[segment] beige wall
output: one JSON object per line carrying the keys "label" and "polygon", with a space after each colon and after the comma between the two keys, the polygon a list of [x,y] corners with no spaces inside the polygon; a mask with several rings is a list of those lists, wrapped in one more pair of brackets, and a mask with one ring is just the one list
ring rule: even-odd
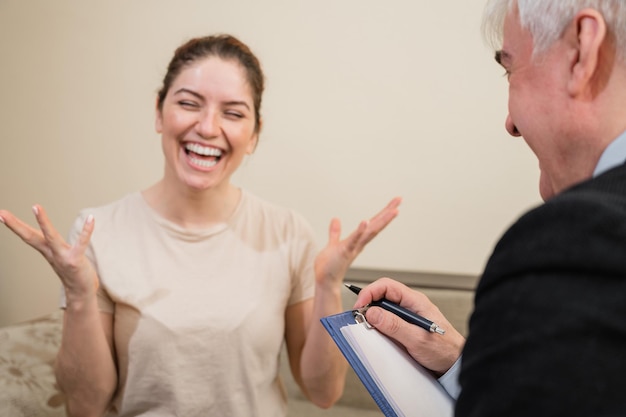
{"label": "beige wall", "polygon": [[[0,207],[10,209],[33,225],[32,203],[42,203],[64,236],[79,208],[102,204],[154,183],[163,171],[160,144],[153,128],[154,95],[174,47],[191,36],[230,31],[249,44],[262,60],[268,79],[263,111],[265,125],[258,150],[242,167],[235,181],[271,201],[295,208],[309,219],[323,245],[331,216],[342,218],[346,232],[397,194],[404,197],[401,215],[356,261],[358,267],[478,274],[500,232],[522,211],[538,201],[536,162],[521,140],[509,138],[503,128],[506,111],[506,82],[480,37],[479,24],[483,1],[451,0],[445,2],[357,0],[274,0],[196,1],[114,0],[87,2],[80,0],[0,0]],[[27,319],[56,309],[59,282],[43,259],[8,231],[0,227],[0,325]]]}

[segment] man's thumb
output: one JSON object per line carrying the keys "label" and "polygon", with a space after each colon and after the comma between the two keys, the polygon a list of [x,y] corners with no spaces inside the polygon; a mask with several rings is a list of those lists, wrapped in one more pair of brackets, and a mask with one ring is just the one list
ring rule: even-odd
{"label": "man's thumb", "polygon": [[372,326],[377,327],[382,324],[382,323],[384,319],[383,314],[380,308],[368,308],[366,312],[366,318],[367,320]]}

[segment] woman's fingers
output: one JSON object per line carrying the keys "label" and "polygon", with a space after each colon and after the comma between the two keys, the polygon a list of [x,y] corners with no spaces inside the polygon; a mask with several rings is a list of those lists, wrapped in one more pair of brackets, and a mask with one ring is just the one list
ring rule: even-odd
{"label": "woman's fingers", "polygon": [[0,210],[0,217],[5,225],[24,241],[42,254],[52,267],[66,288],[68,294],[72,291],[80,295],[86,293],[85,288],[98,287],[98,278],[90,262],[85,255],[94,227],[94,219],[92,215],[88,216],[74,245],[69,245],[53,225],[44,209],[39,205],[34,205],[33,209],[40,231],[27,224],[6,210]]}
{"label": "woman's fingers", "polygon": [[369,223],[368,221],[361,221],[358,226],[345,240],[346,244],[346,251],[353,256],[355,256],[360,253],[365,243],[362,239],[367,230]]}
{"label": "woman's fingers", "polygon": [[49,250],[51,255],[56,257],[60,255],[61,251],[65,250],[68,246],[64,239],[53,226],[45,210],[39,205],[33,205],[33,211]]}
{"label": "woman's fingers", "polygon": [[359,251],[383,230],[399,213],[398,207],[402,201],[401,197],[395,197],[378,213],[367,222],[366,227],[361,234],[358,242],[359,246],[358,249]]}
{"label": "woman's fingers", "polygon": [[0,212],[0,216],[4,221],[5,225],[13,232],[25,242],[40,252],[45,255],[45,239],[42,232],[34,228],[15,216],[10,212],[3,210]]}
{"label": "woman's fingers", "polygon": [[77,251],[80,255],[84,254],[87,247],[90,241],[90,239],[94,229],[94,217],[90,213],[86,219],[82,229],[74,246],[73,249]]}

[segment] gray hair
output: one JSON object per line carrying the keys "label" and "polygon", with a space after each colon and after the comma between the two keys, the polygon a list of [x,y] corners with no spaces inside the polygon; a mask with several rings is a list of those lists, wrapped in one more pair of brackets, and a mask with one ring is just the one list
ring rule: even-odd
{"label": "gray hair", "polygon": [[483,38],[495,49],[501,49],[504,21],[508,13],[514,11],[517,5],[519,12],[521,26],[529,31],[533,39],[533,54],[536,55],[547,50],[551,45],[559,39],[566,27],[580,10],[588,7],[596,10],[604,16],[608,32],[614,36],[617,56],[621,61],[626,61],[626,0],[489,0],[484,10],[482,25]]}

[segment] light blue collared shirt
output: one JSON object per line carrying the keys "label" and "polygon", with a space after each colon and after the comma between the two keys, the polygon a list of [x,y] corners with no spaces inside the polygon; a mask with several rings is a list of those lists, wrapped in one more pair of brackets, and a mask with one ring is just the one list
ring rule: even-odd
{"label": "light blue collared shirt", "polygon": [[626,132],[624,132],[611,143],[607,147],[602,154],[593,173],[593,178],[609,170],[610,169],[622,164],[626,161]]}
{"label": "light blue collared shirt", "polygon": [[[626,130],[607,146],[603,152],[599,160],[593,173],[593,178],[605,172],[626,162]],[[456,400],[461,390],[458,381],[461,365],[462,354],[450,369],[444,375],[439,378],[440,383],[448,393]]]}

